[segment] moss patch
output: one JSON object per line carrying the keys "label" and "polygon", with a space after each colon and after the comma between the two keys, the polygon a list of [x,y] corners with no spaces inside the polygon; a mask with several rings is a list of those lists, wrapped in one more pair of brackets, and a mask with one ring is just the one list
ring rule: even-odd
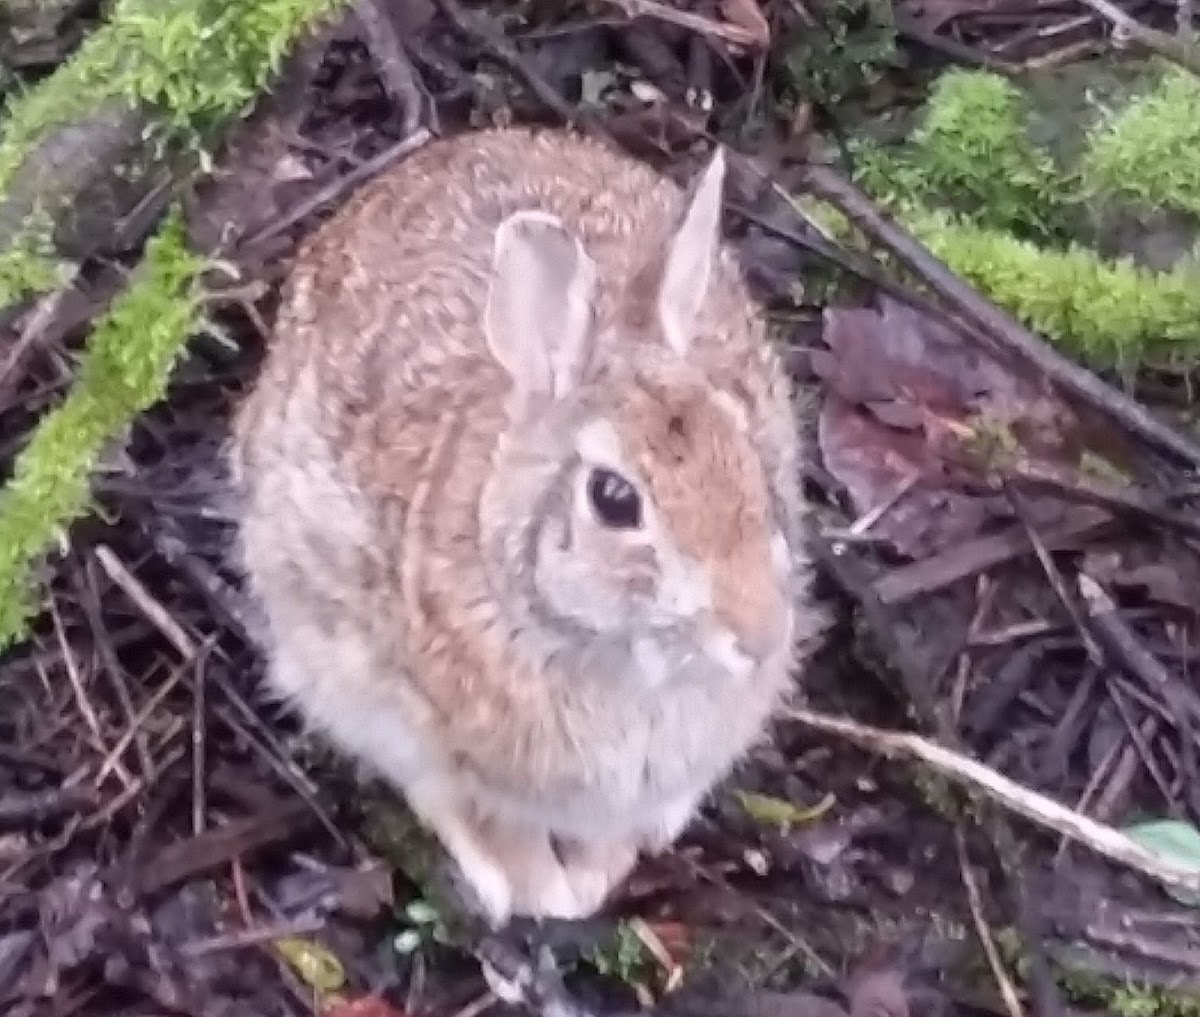
{"label": "moss patch", "polygon": [[94,328],[75,384],[63,403],[41,420],[31,439],[17,459],[11,480],[0,494],[0,650],[21,638],[34,605],[31,590],[32,570],[60,530],[89,508],[89,476],[108,442],[126,428],[135,415],[162,398],[172,366],[199,319],[198,276],[203,263],[187,249],[182,221],[173,215],[149,243],[139,276]]}
{"label": "moss patch", "polygon": [[28,219],[25,229],[19,232],[7,250],[0,251],[0,307],[6,307],[16,303],[31,294],[52,289],[63,281],[64,273],[57,259],[50,238],[53,225],[49,216],[36,214]]}
{"label": "moss patch", "polygon": [[[1121,210],[1129,201],[1189,214],[1200,213],[1200,83],[1184,71],[1153,66],[1148,85],[1114,116],[1102,118],[1084,135],[1084,146],[1072,165],[1061,165],[1030,137],[1031,113],[1020,89],[1009,80],[987,72],[955,70],[942,75],[932,90],[920,124],[906,143],[889,150],[865,141],[859,147],[858,181],[952,269],[1030,327],[1094,366],[1131,372],[1148,361],[1164,366],[1188,368],[1200,349],[1200,250],[1193,249],[1165,272],[1139,266],[1130,258],[1108,259],[1090,245],[1116,235],[1096,209]],[[844,237],[849,231],[846,222],[823,211],[819,216]]]}
{"label": "moss patch", "polygon": [[239,113],[271,80],[294,41],[312,22],[340,7],[346,0],[258,0],[250,5],[219,0],[117,0],[108,23],[90,35],[71,59],[35,88],[9,104],[4,117],[4,139],[0,147],[0,194],[27,153],[45,134],[116,98],[154,108],[162,123],[178,130],[200,132],[222,118]]}
{"label": "moss patch", "polygon": [[[58,132],[115,108],[145,111],[150,132],[143,142],[150,156],[183,145],[200,150],[215,129],[244,110],[275,76],[287,52],[310,25],[343,5],[347,0],[257,0],[253,3],[230,3],[225,0],[116,0],[107,23],[92,33],[57,71],[24,94],[13,96],[0,113],[0,207],[12,197],[19,171]],[[47,254],[53,249],[52,231],[61,209],[50,207],[46,221],[18,217],[16,229],[0,242],[9,249],[0,252],[0,307],[27,294],[52,287],[57,278]],[[25,246],[13,245],[12,235],[20,236]],[[52,200],[71,203],[70,193]],[[29,248],[37,249],[39,256],[31,258]]]}
{"label": "moss patch", "polygon": [[1151,361],[1161,366],[1185,367],[1200,348],[1200,262],[1191,258],[1169,272],[1154,272],[1125,259],[1108,262],[1082,245],[1070,244],[1060,249],[1044,248],[1006,232],[979,228],[941,212],[912,209],[905,217],[910,228],[938,257],[1026,325],[1096,365],[1129,370]]}
{"label": "moss patch", "polygon": [[995,73],[955,70],[943,74],[933,85],[921,120],[906,145],[894,153],[865,143],[860,148],[859,180],[881,199],[940,203],[969,216],[984,227],[1013,230],[1021,235],[1051,237],[1060,234],[1066,221],[1069,200],[1064,180],[1049,153],[1031,142],[1027,129],[1029,110],[1022,92],[1013,82]]}
{"label": "moss patch", "polygon": [[1153,208],[1163,207],[1188,213],[1200,219],[1200,80],[1183,68],[1166,67],[1156,87],[1104,119],[1089,132],[1088,149],[1081,161],[1080,172],[1088,190],[1101,197],[1110,196]]}

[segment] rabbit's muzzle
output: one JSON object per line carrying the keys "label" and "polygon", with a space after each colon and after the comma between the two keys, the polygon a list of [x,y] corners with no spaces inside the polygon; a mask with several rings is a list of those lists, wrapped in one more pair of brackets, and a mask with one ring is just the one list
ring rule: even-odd
{"label": "rabbit's muzzle", "polygon": [[792,627],[792,608],[785,584],[768,564],[755,561],[751,567],[728,566],[713,577],[711,618],[714,624],[727,637],[721,640],[743,664],[735,670],[757,667],[785,650],[790,638]]}

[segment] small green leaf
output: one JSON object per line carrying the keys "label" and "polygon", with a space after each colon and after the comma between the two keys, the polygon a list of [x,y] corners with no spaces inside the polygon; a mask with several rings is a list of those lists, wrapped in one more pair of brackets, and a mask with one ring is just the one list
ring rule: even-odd
{"label": "small green leaf", "polygon": [[[1125,828],[1126,835],[1143,847],[1165,860],[1194,869],[1200,876],[1200,832],[1192,825],[1183,820],[1149,820]],[[1200,907],[1200,893],[1166,885],[1165,890],[1176,901],[1190,907]]]}
{"label": "small green leaf", "polygon": [[322,994],[335,991],[345,984],[345,972],[339,959],[323,946],[312,940],[296,937],[286,937],[276,941],[275,948],[296,972],[305,983]]}
{"label": "small green leaf", "polygon": [[810,822],[828,810],[835,803],[833,794],[827,794],[817,805],[807,808],[803,808],[785,800],[759,793],[738,790],[734,792],[742,808],[756,821],[778,826],[792,826]]}

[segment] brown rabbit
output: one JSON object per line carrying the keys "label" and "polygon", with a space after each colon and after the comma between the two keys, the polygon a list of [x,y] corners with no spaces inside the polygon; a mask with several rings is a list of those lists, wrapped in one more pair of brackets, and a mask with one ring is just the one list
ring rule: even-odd
{"label": "brown rabbit", "polygon": [[725,157],[718,149],[689,195],[650,168],[600,143],[564,133],[513,128],[471,133],[435,142],[366,186],[311,238],[294,263],[262,375],[236,416],[230,461],[244,504],[240,539],[250,589],[265,611],[270,684],[333,742],[390,779],[451,853],[493,924],[522,915],[577,918],[596,911],[645,850],[673,843],[707,792],[760,735],[788,683],[796,644],[823,627],[800,542],[807,516],[798,492],[796,426],[788,386],[719,224]]}

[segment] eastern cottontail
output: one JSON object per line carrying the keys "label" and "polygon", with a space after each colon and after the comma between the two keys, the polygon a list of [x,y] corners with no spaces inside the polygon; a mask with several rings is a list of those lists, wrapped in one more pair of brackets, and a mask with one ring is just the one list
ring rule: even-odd
{"label": "eastern cottontail", "polygon": [[595,912],[644,850],[660,850],[675,840],[703,797],[758,737],[788,684],[794,645],[822,627],[800,543],[807,517],[799,495],[796,426],[787,383],[733,256],[719,238],[725,155],[718,149],[689,194],[649,168],[601,144],[560,132],[504,128],[438,140],[367,185],[307,241],[288,280],[265,367],[236,417],[230,462],[244,503],[241,536],[247,582],[265,612],[270,684],[333,742],[390,779],[450,852],[493,924],[515,915],[579,917]]}

